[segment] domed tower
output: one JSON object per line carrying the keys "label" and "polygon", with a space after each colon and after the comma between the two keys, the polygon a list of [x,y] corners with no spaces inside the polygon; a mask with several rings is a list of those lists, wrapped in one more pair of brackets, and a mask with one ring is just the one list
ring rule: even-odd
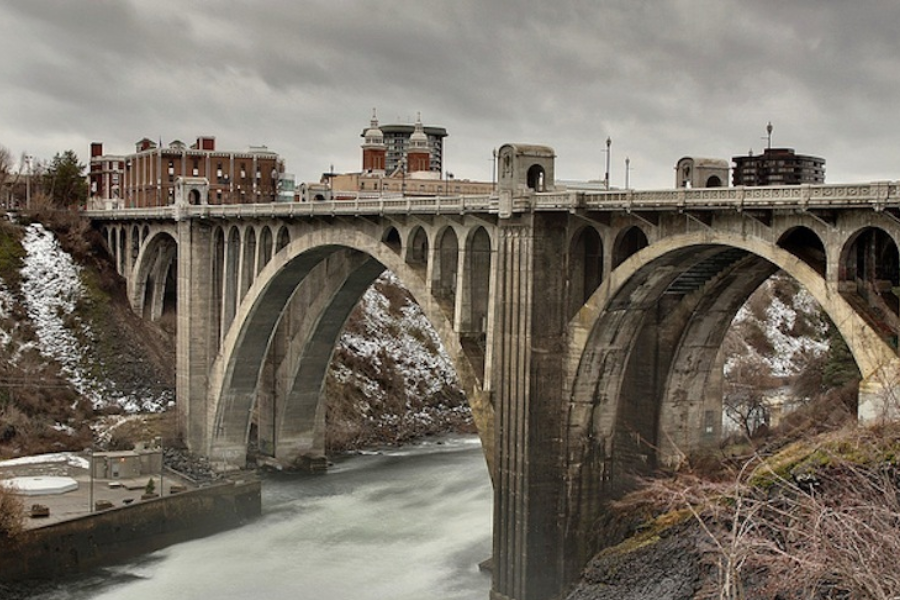
{"label": "domed tower", "polygon": [[410,173],[430,170],[430,164],[431,152],[427,136],[424,131],[420,114],[418,114],[414,132],[410,135],[407,152],[408,170]]}
{"label": "domed tower", "polygon": [[375,109],[373,109],[373,113],[369,129],[365,130],[364,137],[365,141],[362,145],[363,153],[363,170],[369,172],[384,172],[386,159],[386,148],[383,133],[379,127],[378,121]]}

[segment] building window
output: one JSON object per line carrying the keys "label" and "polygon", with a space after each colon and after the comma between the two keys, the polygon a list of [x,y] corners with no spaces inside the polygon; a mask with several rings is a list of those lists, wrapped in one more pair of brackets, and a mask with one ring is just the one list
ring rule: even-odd
{"label": "building window", "polygon": [[199,162],[197,158],[194,158],[193,161],[192,173],[195,177],[199,175]]}

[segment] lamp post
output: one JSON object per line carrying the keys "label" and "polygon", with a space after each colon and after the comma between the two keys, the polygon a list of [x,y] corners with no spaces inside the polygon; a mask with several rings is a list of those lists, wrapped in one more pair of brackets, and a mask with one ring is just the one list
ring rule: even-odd
{"label": "lamp post", "polygon": [[608,136],[606,140],[606,165],[605,176],[604,181],[606,190],[610,190],[610,167],[611,145],[611,138]]}
{"label": "lamp post", "polygon": [[401,193],[402,197],[405,197],[406,193],[406,157],[404,156],[400,158],[400,163],[402,179]]}
{"label": "lamp post", "polygon": [[498,151],[495,147],[492,152],[493,161],[492,168],[492,193],[496,193],[497,177],[497,165]]}
{"label": "lamp post", "polygon": [[629,188],[630,182],[630,158],[626,156],[625,163],[625,190],[631,189]]}

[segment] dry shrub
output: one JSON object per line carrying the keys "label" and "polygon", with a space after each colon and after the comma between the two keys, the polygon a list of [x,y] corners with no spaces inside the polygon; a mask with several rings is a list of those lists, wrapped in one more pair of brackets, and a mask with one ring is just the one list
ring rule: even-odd
{"label": "dry shrub", "polygon": [[24,505],[20,497],[13,493],[5,487],[0,486],[0,540],[4,543],[8,543],[16,538],[24,529]]}
{"label": "dry shrub", "polygon": [[713,546],[708,558],[714,569],[698,597],[726,599],[751,598],[805,598],[816,600],[835,598],[875,598],[887,600],[900,597],[900,571],[896,570],[900,546],[900,426],[890,425],[866,429],[851,427],[810,438],[790,446],[768,460],[758,455],[748,460],[727,479],[715,482],[691,474],[651,481],[645,487],[615,504],[648,515],[687,509]]}

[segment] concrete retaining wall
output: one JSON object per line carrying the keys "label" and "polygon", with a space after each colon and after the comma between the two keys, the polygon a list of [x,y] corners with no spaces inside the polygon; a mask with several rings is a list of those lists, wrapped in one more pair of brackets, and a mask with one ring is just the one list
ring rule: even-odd
{"label": "concrete retaining wall", "polygon": [[239,526],[261,514],[261,486],[258,480],[241,482],[230,482],[119,508],[25,532],[14,545],[4,543],[0,548],[0,581],[8,582],[29,579],[49,579],[121,561],[177,543]]}

